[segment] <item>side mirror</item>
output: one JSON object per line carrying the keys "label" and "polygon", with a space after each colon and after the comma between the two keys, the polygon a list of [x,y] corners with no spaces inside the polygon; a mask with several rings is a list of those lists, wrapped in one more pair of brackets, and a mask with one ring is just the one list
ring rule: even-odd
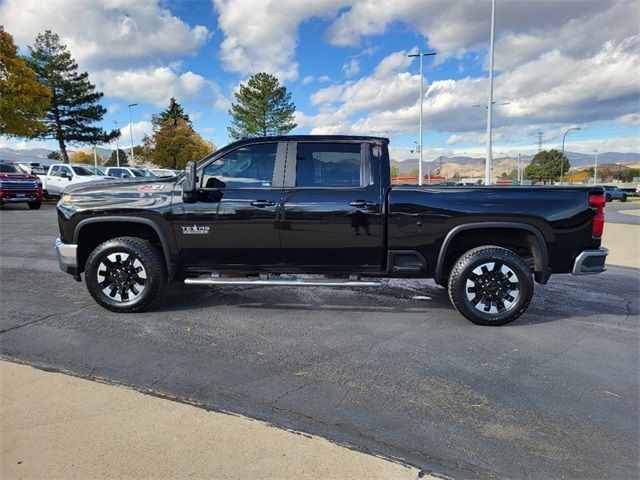
{"label": "side mirror", "polygon": [[71,179],[71,175],[68,172],[64,171],[60,174],[61,177],[66,179],[69,180]]}
{"label": "side mirror", "polygon": [[197,179],[196,174],[196,164],[194,161],[190,161],[186,164],[185,171],[185,178],[182,184],[183,196],[183,200],[187,202],[193,202],[197,201],[196,188]]}

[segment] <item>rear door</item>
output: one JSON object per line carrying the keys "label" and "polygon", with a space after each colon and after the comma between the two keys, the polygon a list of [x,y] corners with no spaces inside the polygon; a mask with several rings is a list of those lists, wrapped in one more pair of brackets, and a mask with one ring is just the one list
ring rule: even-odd
{"label": "rear door", "polygon": [[200,185],[198,200],[194,203],[173,203],[174,231],[180,250],[183,264],[192,270],[213,269],[243,269],[251,271],[260,268],[276,267],[281,261],[279,232],[276,220],[276,211],[281,201],[286,144],[271,141],[244,145],[232,150],[199,168],[198,173]]}
{"label": "rear door", "polygon": [[284,190],[280,222],[283,259],[286,264],[303,270],[339,272],[382,272],[384,268],[382,194],[379,179],[379,169],[374,168],[372,144],[358,141],[329,142],[288,142]]}

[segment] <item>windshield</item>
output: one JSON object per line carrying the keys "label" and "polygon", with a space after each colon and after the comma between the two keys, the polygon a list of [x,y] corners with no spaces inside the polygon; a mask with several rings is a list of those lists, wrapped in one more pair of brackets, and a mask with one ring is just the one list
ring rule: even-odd
{"label": "windshield", "polygon": [[76,175],[83,176],[90,176],[94,174],[89,170],[89,168],[88,167],[74,166],[72,167],[71,167]]}
{"label": "windshield", "polygon": [[0,173],[20,173],[17,168],[14,165],[2,163],[0,165]]}
{"label": "windshield", "polygon": [[151,171],[147,170],[137,169],[132,169],[132,173],[133,172],[135,176],[140,177],[154,177],[157,175],[154,175]]}

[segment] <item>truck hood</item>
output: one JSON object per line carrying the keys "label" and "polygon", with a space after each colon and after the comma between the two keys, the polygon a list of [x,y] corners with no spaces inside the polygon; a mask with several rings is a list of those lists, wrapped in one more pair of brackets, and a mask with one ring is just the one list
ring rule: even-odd
{"label": "truck hood", "polygon": [[68,208],[76,211],[87,210],[102,212],[117,210],[121,211],[152,208],[170,204],[176,183],[180,179],[172,178],[161,178],[153,179],[145,178],[125,180],[108,176],[109,180],[85,182],[70,185],[63,190],[61,200],[58,205],[61,210]]}
{"label": "truck hood", "polygon": [[39,177],[32,175],[24,173],[0,173],[0,180],[5,180],[28,181],[40,181]]}

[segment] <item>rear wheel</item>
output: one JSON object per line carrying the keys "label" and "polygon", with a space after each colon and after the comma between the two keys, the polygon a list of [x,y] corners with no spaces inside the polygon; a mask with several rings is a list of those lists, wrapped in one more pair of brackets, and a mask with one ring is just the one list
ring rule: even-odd
{"label": "rear wheel", "polygon": [[474,324],[497,326],[512,322],[526,311],[533,294],[533,282],[531,273],[525,262],[512,251],[498,246],[484,246],[470,250],[458,259],[451,272],[448,285],[449,295],[454,307]]}
{"label": "rear wheel", "polygon": [[143,310],[151,304],[164,287],[167,277],[163,259],[160,251],[148,241],[132,237],[121,237],[104,242],[94,249],[87,260],[85,271],[86,284],[90,294],[100,305],[114,312],[134,312]]}
{"label": "rear wheel", "polygon": [[627,200],[627,195],[623,195],[620,200],[622,201],[620,202],[626,202]]}
{"label": "rear wheel", "polygon": [[612,200],[612,196],[610,194],[606,194],[606,202],[611,202]]}

